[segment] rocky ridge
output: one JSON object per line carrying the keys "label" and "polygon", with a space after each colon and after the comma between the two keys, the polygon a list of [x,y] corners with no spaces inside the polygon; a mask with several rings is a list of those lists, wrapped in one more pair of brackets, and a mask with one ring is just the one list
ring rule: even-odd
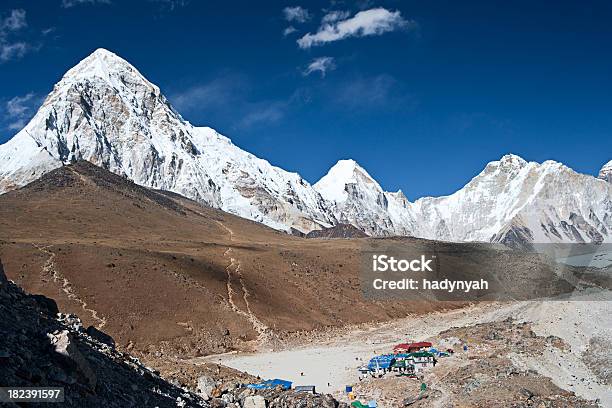
{"label": "rocky ridge", "polygon": [[485,169],[457,192],[443,197],[426,197],[410,202],[402,192],[388,192],[364,169],[352,160],[341,160],[318,182],[312,186],[298,174],[285,171],[241,149],[211,128],[194,126],[182,118],[156,86],[150,82],[128,62],[108,50],[98,49],[67,72],[55,86],[31,121],[7,143],[0,146],[0,193],[21,187],[53,169],[80,160],[86,160],[147,187],[174,192],[199,202],[281,230],[306,233],[340,224],[351,224],[371,236],[406,236],[458,242],[472,241],[499,242],[515,246],[552,242],[557,243],[612,242],[612,165],[608,163],[597,177],[578,173],[558,162],[528,162],[515,155],[507,155],[486,165]]}

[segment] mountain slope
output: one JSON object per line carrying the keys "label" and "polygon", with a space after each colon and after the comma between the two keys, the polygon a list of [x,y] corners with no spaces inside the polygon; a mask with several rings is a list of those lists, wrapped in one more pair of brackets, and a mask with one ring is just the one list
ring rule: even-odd
{"label": "mountain slope", "polygon": [[197,128],[187,122],[173,109],[157,87],[144,78],[133,66],[109,51],[98,49],[66,73],[47,98],[32,120],[8,143],[0,147],[0,193],[32,181],[48,170],[76,160],[84,159],[145,186],[176,192],[196,200],[276,228],[284,228],[288,225],[303,230],[309,230],[330,223],[323,200],[299,174],[287,172],[238,148],[228,139],[209,128]]}
{"label": "mountain slope", "polygon": [[516,155],[506,155],[501,160],[489,163],[484,170],[461,189],[452,195],[445,197],[419,199],[413,205],[418,227],[416,235],[428,238],[457,241],[530,242],[612,242],[612,186],[591,176],[580,174],[557,162],[549,161],[543,163],[527,162]]}
{"label": "mountain slope", "polygon": [[86,160],[127,178],[140,185],[172,192],[277,229],[301,234],[342,224],[351,224],[371,236],[409,236],[450,241],[491,241],[517,245],[539,242],[612,242],[612,182],[612,162],[603,167],[598,178],[579,174],[557,162],[529,163],[517,156],[509,155],[488,164],[484,170],[461,189],[447,197],[424,197],[411,204],[401,191],[385,192],[378,182],[353,160],[341,160],[313,187],[298,174],[285,171],[241,149],[211,128],[192,126],[175,111],[157,87],[146,79],[129,63],[107,50],[98,49],[66,73],[46,99],[32,120],[6,144],[0,146],[0,193],[19,188],[53,169],[78,160]]}
{"label": "mountain slope", "polygon": [[122,348],[133,347],[136,354],[207,354],[239,348],[249,349],[254,339],[266,339],[272,329],[280,333],[394,318],[416,311],[427,311],[439,306],[426,301],[419,304],[371,302],[362,299],[359,282],[360,254],[367,240],[341,240],[327,241],[296,238],[248,220],[207,207],[172,193],[150,190],[83,160],[51,171],[27,186],[0,196],[0,253],[7,276],[30,292],[43,294],[56,300],[62,310],[78,314],[86,324],[104,328]]}
{"label": "mountain slope", "polygon": [[375,236],[409,235],[429,239],[460,242],[470,241],[499,242],[513,245],[554,242],[612,242],[612,184],[588,175],[580,174],[557,162],[549,161],[542,163],[528,162],[515,155],[506,155],[498,161],[490,162],[485,169],[461,189],[449,196],[420,198],[411,204],[401,192],[393,193],[387,192],[360,166],[352,160],[341,160],[314,186],[330,204],[333,216],[341,222],[352,224]]}

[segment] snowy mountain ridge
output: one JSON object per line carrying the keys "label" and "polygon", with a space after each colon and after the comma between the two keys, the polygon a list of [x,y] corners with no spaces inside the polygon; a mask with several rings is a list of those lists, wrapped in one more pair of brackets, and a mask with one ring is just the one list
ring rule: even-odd
{"label": "snowy mountain ridge", "polygon": [[612,182],[612,161],[602,168],[600,179],[575,172],[562,164],[552,161],[541,163],[527,162],[516,155],[508,155],[487,165],[484,170],[457,192],[445,197],[425,197],[410,203],[402,192],[386,192],[370,174],[353,160],[341,160],[320,180],[312,186],[296,173],[287,172],[241,149],[211,128],[193,126],[178,114],[155,85],[151,83],[126,61],[109,51],[98,49],[66,73],[55,86],[31,121],[9,141],[0,147],[0,194],[19,187],[36,179],[46,172],[75,160],[84,159],[145,186],[172,191],[201,202],[281,230],[295,229],[304,232],[340,224],[352,224],[373,236],[409,235],[426,238],[452,241],[537,242],[612,242]]}
{"label": "snowy mountain ridge", "polygon": [[20,186],[35,179],[45,172],[75,160],[84,159],[145,186],[172,191],[210,205],[280,229],[290,224],[305,230],[331,225],[332,220],[328,218],[324,200],[298,174],[287,172],[233,145],[229,139],[206,127],[196,128],[183,119],[170,105],[157,86],[153,85],[126,61],[105,49],[98,49],[65,74],[46,99],[32,120],[11,140],[0,148],[0,192]]}

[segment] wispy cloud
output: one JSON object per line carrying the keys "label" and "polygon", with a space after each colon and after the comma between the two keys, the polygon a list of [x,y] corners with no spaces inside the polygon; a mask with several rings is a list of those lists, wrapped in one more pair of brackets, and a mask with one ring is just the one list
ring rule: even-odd
{"label": "wispy cloud", "polygon": [[290,22],[294,21],[299,23],[303,23],[309,20],[311,16],[308,10],[299,6],[292,7],[286,7],[282,10],[286,20]]}
{"label": "wispy cloud", "polygon": [[293,33],[298,31],[295,27],[291,26],[289,26],[283,30],[283,36],[287,36]]}
{"label": "wispy cloud", "polygon": [[344,82],[338,84],[334,89],[330,99],[338,105],[346,109],[360,111],[385,110],[385,111],[412,110],[418,105],[417,99],[405,89],[404,85],[392,76],[387,74],[382,74],[372,77],[358,77],[349,79]]}
{"label": "wispy cloud", "polygon": [[349,11],[346,11],[337,10],[333,11],[330,11],[325,14],[321,20],[322,24],[327,24],[346,19],[350,15]]}
{"label": "wispy cloud", "polygon": [[148,0],[152,2],[159,3],[162,10],[167,11],[173,11],[180,8],[187,6],[190,2],[190,0]]}
{"label": "wispy cloud", "polygon": [[10,15],[3,19],[0,25],[0,30],[3,32],[12,31],[16,31],[27,26],[26,15],[25,10],[21,9],[14,9],[10,11]]}
{"label": "wispy cloud", "polygon": [[306,76],[310,75],[311,73],[320,72],[321,77],[325,77],[326,73],[336,68],[335,62],[333,57],[318,57],[311,61],[303,72],[303,75]]}
{"label": "wispy cloud", "polygon": [[13,9],[8,16],[0,19],[0,63],[23,57],[31,47],[26,42],[11,39],[17,32],[27,27],[26,12],[22,9]]}
{"label": "wispy cloud", "polygon": [[17,131],[22,129],[33,114],[34,110],[41,102],[41,98],[34,93],[31,92],[21,96],[16,96],[5,102],[4,106],[5,108],[5,112],[3,116],[4,122],[6,123],[5,128],[12,131]]}
{"label": "wispy cloud", "polygon": [[51,34],[56,31],[56,28],[54,27],[51,27],[41,30],[41,34],[44,36]]}
{"label": "wispy cloud", "polygon": [[299,47],[303,48],[307,48],[345,39],[351,37],[359,37],[379,35],[400,29],[414,29],[419,26],[415,21],[404,19],[399,11],[390,11],[384,8],[375,8],[359,12],[352,17],[330,23],[323,23],[315,34],[309,33],[297,40]]}
{"label": "wispy cloud", "polygon": [[69,8],[80,5],[85,4],[94,4],[98,3],[101,4],[109,4],[112,2],[109,0],[62,0],[61,6],[64,8]]}
{"label": "wispy cloud", "polygon": [[181,114],[194,118],[202,125],[202,120],[209,121],[231,123],[231,127],[236,129],[253,127],[259,125],[276,123],[280,121],[295,107],[308,102],[309,97],[306,91],[299,90],[285,98],[271,99],[258,99],[253,97],[252,83],[244,77],[235,75],[226,75],[204,84],[195,85],[174,94],[170,94],[169,99]]}
{"label": "wispy cloud", "polygon": [[176,93],[171,94],[170,98],[174,105],[180,113],[210,112],[212,110],[229,108],[240,99],[240,94],[244,93],[248,89],[248,85],[245,79],[239,76],[231,75],[226,75],[203,84],[197,84]]}

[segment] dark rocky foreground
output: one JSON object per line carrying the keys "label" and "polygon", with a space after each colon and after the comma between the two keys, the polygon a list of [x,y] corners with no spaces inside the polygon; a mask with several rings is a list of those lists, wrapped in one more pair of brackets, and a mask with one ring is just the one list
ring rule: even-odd
{"label": "dark rocky foreground", "polygon": [[[233,408],[334,407],[345,406],[326,395],[298,394],[292,391],[268,390],[256,395],[255,391],[243,387],[237,382],[227,382],[223,384],[210,377],[198,378],[198,390],[191,390],[172,384],[159,376],[158,372],[146,366],[133,356],[116,350],[112,338],[92,327],[85,329],[75,315],[59,314],[55,301],[40,295],[30,295],[6,278],[0,261],[0,386],[31,387],[65,387],[65,406],[86,407],[223,407]],[[0,402],[0,406],[49,406],[44,403],[21,405]]]}

